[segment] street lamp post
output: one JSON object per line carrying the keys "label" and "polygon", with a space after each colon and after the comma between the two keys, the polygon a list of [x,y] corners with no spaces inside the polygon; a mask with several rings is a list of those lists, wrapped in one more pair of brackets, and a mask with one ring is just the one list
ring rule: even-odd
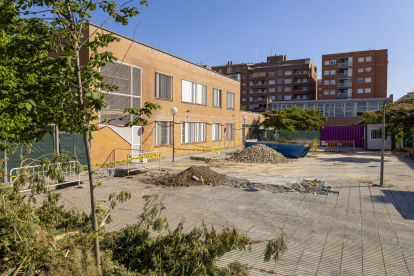
{"label": "street lamp post", "polygon": [[242,117],[244,121],[243,131],[244,137],[245,141],[246,139],[246,135],[245,126],[246,122],[245,124],[247,117],[246,115],[242,115],[244,116]]}
{"label": "street lamp post", "polygon": [[382,133],[381,137],[382,139],[381,156],[381,160],[380,179],[380,186],[383,186],[384,176],[384,159],[385,141],[385,134],[386,136],[385,129],[385,106],[387,103],[387,101],[382,101],[383,104],[382,109]]}
{"label": "street lamp post", "polygon": [[267,99],[267,108],[266,106],[267,110],[268,112],[269,110],[269,102],[272,102],[272,100],[269,100],[268,96]]}
{"label": "street lamp post", "polygon": [[172,140],[173,148],[173,152],[172,161],[175,162],[175,113],[176,115],[178,111],[176,107],[172,107],[170,110],[171,114],[172,112],[173,118],[173,135]]}

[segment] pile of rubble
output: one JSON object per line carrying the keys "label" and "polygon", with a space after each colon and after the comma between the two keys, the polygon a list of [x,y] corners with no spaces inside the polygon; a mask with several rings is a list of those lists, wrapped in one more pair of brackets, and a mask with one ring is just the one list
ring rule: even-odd
{"label": "pile of rubble", "polygon": [[208,167],[204,166],[199,167],[191,167],[177,174],[170,176],[160,177],[149,179],[142,180],[149,184],[161,185],[169,187],[188,186],[198,186],[202,185],[219,186],[229,181],[227,175],[220,174],[212,170]]}
{"label": "pile of rubble", "polygon": [[228,159],[231,161],[245,163],[270,163],[274,164],[281,163],[286,163],[289,161],[283,155],[276,151],[262,144],[257,144],[250,147],[246,148],[239,152],[233,155]]}
{"label": "pile of rubble", "polygon": [[306,180],[304,179],[292,185],[290,187],[292,191],[296,191],[302,193],[307,193],[321,195],[328,195],[328,193],[339,193],[331,190],[331,186],[325,186],[325,182],[320,180],[315,179],[313,180]]}

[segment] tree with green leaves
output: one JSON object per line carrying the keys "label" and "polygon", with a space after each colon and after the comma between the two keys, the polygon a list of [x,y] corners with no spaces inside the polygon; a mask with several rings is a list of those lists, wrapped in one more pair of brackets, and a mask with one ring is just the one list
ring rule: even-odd
{"label": "tree with green leaves", "polygon": [[[104,23],[111,18],[123,25],[128,25],[128,19],[139,14],[137,7],[129,7],[124,4],[119,7],[112,1],[68,0],[62,1],[40,0],[1,0],[0,21],[2,36],[0,52],[5,51],[0,57],[7,60],[0,65],[5,71],[1,76],[10,79],[1,89],[0,106],[6,120],[0,124],[1,139],[10,142],[32,142],[40,140],[50,129],[50,124],[56,124],[63,132],[83,134],[86,151],[90,188],[92,225],[94,238],[94,250],[96,263],[100,268],[99,234],[94,193],[95,183],[93,175],[90,142],[93,131],[97,130],[98,113],[106,106],[105,96],[100,89],[111,92],[119,88],[112,83],[103,83],[103,77],[98,69],[108,63],[112,63],[117,59],[110,51],[100,51],[111,43],[121,40],[110,33],[100,33],[99,28],[88,37],[84,37],[93,11],[100,8],[108,17]],[[126,126],[146,124],[147,120],[142,115],[150,117],[153,110],[161,107],[147,102],[142,109],[128,108],[125,112],[125,118],[130,118],[135,114],[133,121],[126,120]],[[89,51],[89,60],[81,60],[81,51]],[[148,1],[140,1],[140,5],[148,5]]]}
{"label": "tree with green leaves", "polygon": [[[385,138],[389,136],[394,136],[398,139],[406,139],[412,143],[413,138],[414,118],[414,99],[407,99],[400,101],[396,102],[385,107],[385,122],[387,123],[385,131]],[[375,110],[364,112],[362,116],[362,121],[358,124],[373,123],[382,123],[382,108],[379,110]]]}
{"label": "tree with green leaves", "polygon": [[323,116],[323,112],[312,109],[303,109],[298,107],[294,107],[291,109],[284,109],[267,111],[263,113],[264,119],[261,124],[264,128],[268,128],[272,127],[280,131],[296,132],[298,130],[319,130],[321,126],[327,122],[327,117]]}

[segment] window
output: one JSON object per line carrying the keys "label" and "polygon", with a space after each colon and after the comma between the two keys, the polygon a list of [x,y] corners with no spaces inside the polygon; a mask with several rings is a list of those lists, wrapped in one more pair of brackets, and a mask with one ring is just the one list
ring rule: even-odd
{"label": "window", "polygon": [[172,122],[166,121],[156,121],[155,124],[155,145],[171,145],[172,143]]}
{"label": "window", "polygon": [[366,67],[365,70],[365,72],[371,72],[371,67]]}
{"label": "window", "polygon": [[330,70],[324,70],[324,75],[329,75]]}
{"label": "window", "polygon": [[291,100],[291,98],[292,100],[291,95],[286,95],[285,97],[284,95],[284,100]]}
{"label": "window", "polygon": [[184,80],[182,80],[182,101],[185,102],[197,104],[206,105],[206,86],[201,84],[196,83]]}
{"label": "window", "polygon": [[281,86],[277,87],[277,92],[282,92],[283,87],[279,87]]}
{"label": "window", "polygon": [[358,62],[364,62],[364,57],[359,57],[358,60]]}
{"label": "window", "polygon": [[245,68],[241,69],[244,71],[247,69]]}
{"label": "window", "polygon": [[249,77],[250,79],[253,78],[253,74],[249,74]]}
{"label": "window", "polygon": [[166,75],[156,72],[155,75],[156,80],[155,91],[155,96],[156,98],[160,98],[172,100],[172,77],[167,75]]}
{"label": "window", "polygon": [[335,95],[335,90],[330,90],[330,95]]}
{"label": "window", "polygon": [[276,72],[269,72],[268,76],[271,77],[275,77],[276,76]]}
{"label": "window", "polygon": [[219,73],[222,73],[222,70],[219,70]]}
{"label": "window", "polygon": [[249,85],[252,86],[254,85],[253,82],[250,82]]}
{"label": "window", "polygon": [[240,68],[236,68],[236,69],[237,74],[240,70]]}
{"label": "window", "polygon": [[372,57],[370,56],[369,56],[365,58],[366,63],[367,62],[371,62],[372,61]]}
{"label": "window", "polygon": [[189,143],[206,142],[206,123],[193,123],[182,122],[182,136],[181,143]]}
{"label": "window", "polygon": [[234,93],[228,92],[227,93],[227,108],[230,109],[234,109]]}
{"label": "window", "polygon": [[277,82],[278,84],[282,84],[283,83],[283,79],[278,79]]}
{"label": "window", "polygon": [[253,97],[251,97],[250,96],[249,101],[253,101]]}
{"label": "window", "polygon": [[358,88],[357,93],[359,94],[364,93],[364,89],[362,88]]}
{"label": "window", "polygon": [[292,79],[284,79],[284,83],[287,84],[291,84],[292,83]]}
{"label": "window", "polygon": [[357,116],[362,116],[363,113],[367,111],[367,103],[365,102],[358,102],[357,105]]}
{"label": "window", "polygon": [[234,124],[232,123],[227,123],[226,128],[226,138],[227,140],[231,140],[234,139]]}
{"label": "window", "polygon": [[371,88],[365,88],[365,93],[371,93]]}
{"label": "window", "polygon": [[380,129],[371,129],[371,134],[370,139],[373,140],[377,140],[381,139],[381,133]]}
{"label": "window", "polygon": [[277,82],[274,80],[269,80],[269,84],[268,82],[269,86],[271,84],[275,84]]}
{"label": "window", "polygon": [[364,83],[364,78],[358,78],[357,83]]}
{"label": "window", "polygon": [[330,61],[329,60],[325,60],[324,63],[324,65],[329,65],[330,63]]}
{"label": "window", "polygon": [[249,93],[253,93],[253,89],[250,89]]}
{"label": "window", "polygon": [[358,73],[363,73],[364,72],[364,68],[363,67],[359,67],[361,68],[358,68]]}
{"label": "window", "polygon": [[213,89],[213,106],[216,107],[222,107],[222,90],[214,88]]}
{"label": "window", "polygon": [[336,84],[336,80],[330,80],[330,85],[335,85]]}
{"label": "window", "polygon": [[336,64],[336,60],[331,60],[330,63],[330,65],[335,65]]}
{"label": "window", "polygon": [[117,119],[126,115],[122,112],[127,108],[141,108],[141,70],[140,68],[114,62],[116,63],[108,63],[99,69],[103,77],[103,82],[108,84],[115,83],[119,88],[119,90],[108,93],[107,89],[101,89],[101,93],[105,93],[105,98],[107,102],[105,108],[102,108],[100,115],[100,120],[111,120],[110,123],[117,125],[124,125],[128,122]]}
{"label": "window", "polygon": [[283,74],[283,70],[278,70],[277,73],[278,76],[282,76]]}
{"label": "window", "polygon": [[329,90],[324,90],[324,95],[329,95]]}
{"label": "window", "polygon": [[286,71],[284,73],[285,76],[292,75],[292,71],[290,70]]}
{"label": "window", "polygon": [[324,85],[329,85],[329,80],[324,80]]}
{"label": "window", "polygon": [[227,74],[231,74],[232,72],[232,67],[227,67]]}
{"label": "window", "polygon": [[277,100],[280,101],[278,100],[283,100],[283,95],[277,95]]}
{"label": "window", "polygon": [[276,99],[276,97],[275,96],[271,96],[267,98],[270,100],[273,101],[277,100]]}
{"label": "window", "polygon": [[243,81],[242,86],[246,86],[246,82],[245,84]]}
{"label": "window", "polygon": [[275,89],[276,88],[270,88],[269,87],[268,92],[273,93],[271,92],[276,92]]}
{"label": "window", "polygon": [[212,141],[220,141],[221,139],[221,123],[213,123],[212,128]]}
{"label": "window", "polygon": [[243,94],[245,94],[247,92],[243,90],[242,93]]}
{"label": "window", "polygon": [[330,70],[330,75],[336,75],[336,70]]}
{"label": "window", "polygon": [[371,78],[365,78],[365,83],[371,83]]}
{"label": "window", "polygon": [[292,91],[292,87],[285,87],[284,90],[284,92],[291,92]]}
{"label": "window", "polygon": [[246,79],[246,75],[242,75],[242,79]]}
{"label": "window", "polygon": [[245,98],[242,98],[243,103],[245,100]]}

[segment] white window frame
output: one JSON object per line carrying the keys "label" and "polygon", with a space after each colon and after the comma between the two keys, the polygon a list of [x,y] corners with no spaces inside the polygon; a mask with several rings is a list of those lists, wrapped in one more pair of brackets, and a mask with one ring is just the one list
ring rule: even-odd
{"label": "white window frame", "polygon": [[362,88],[358,88],[357,91],[358,94],[363,94],[364,93],[364,89]]}
{"label": "white window frame", "polygon": [[331,70],[324,70],[324,75],[329,75],[330,71]]}
{"label": "white window frame", "polygon": [[324,90],[324,95],[329,95],[329,90]]}
{"label": "white window frame", "polygon": [[273,93],[276,92],[275,88],[269,88],[268,91],[269,93]]}
{"label": "white window frame", "polygon": [[[155,78],[156,82],[155,87],[155,97],[161,99],[173,100],[173,76],[159,72],[156,71],[155,74]],[[170,93],[170,97],[161,97],[160,94],[161,94],[159,88],[159,83],[160,75],[162,75],[170,78],[170,85],[171,89]],[[168,92],[167,93],[168,95]]]}
{"label": "white window frame", "polygon": [[[182,102],[200,105],[207,105],[207,86],[203,84],[199,83],[198,83],[184,79],[182,79],[182,87],[181,96]],[[192,91],[188,90],[188,95],[184,95],[184,89],[186,90],[188,89],[192,89],[190,90]],[[198,90],[199,90],[200,87],[202,90],[200,95]],[[201,99],[201,103],[199,102],[199,98]]]}
{"label": "white window frame", "polygon": [[[172,126],[173,122],[171,121],[155,121],[155,142],[154,142],[156,146],[169,145],[173,144],[172,143]],[[164,130],[166,130],[167,138],[167,142],[165,143],[158,143],[160,132]],[[163,126],[158,125],[164,123],[169,123],[170,126],[169,127]]]}
{"label": "white window frame", "polygon": [[336,84],[336,80],[330,80],[330,85],[335,85]]}
{"label": "white window frame", "polygon": [[235,93],[227,91],[227,109],[235,109]]}
{"label": "white window frame", "polygon": [[330,90],[330,95],[335,95],[336,94],[336,90]]}
{"label": "white window frame", "polygon": [[202,143],[206,142],[206,123],[204,122],[181,122],[181,144],[194,143]]}
{"label": "white window frame", "polygon": [[269,80],[268,84],[270,85],[275,84],[276,84],[276,80]]}
{"label": "white window frame", "polygon": [[290,95],[284,95],[284,100],[292,100],[292,96]]}
{"label": "white window frame", "polygon": [[285,72],[284,70],[284,75],[287,76],[293,75],[292,74],[292,70],[286,70]]}
{"label": "white window frame", "polygon": [[370,88],[365,88],[365,93],[371,93],[372,91],[372,89]]}
{"label": "white window frame", "polygon": [[381,133],[380,129],[371,129],[370,134],[370,140],[380,140],[381,138]]}
{"label": "white window frame", "polygon": [[284,79],[284,84],[292,84],[292,79]]}
{"label": "white window frame", "polygon": [[[365,67],[365,72],[372,72],[372,67]],[[369,68],[369,69],[368,70],[368,68]]]}
{"label": "white window frame", "polygon": [[221,141],[222,139],[222,129],[221,123],[213,123],[212,126],[212,141]]}
{"label": "white window frame", "polygon": [[[213,88],[213,107],[220,107],[221,109],[222,105],[222,90],[217,88]],[[218,95],[218,99],[217,97]]]}
{"label": "white window frame", "polygon": [[[364,78],[358,78],[357,81],[357,83],[364,83]],[[362,82],[359,81],[362,80]]]}
{"label": "white window frame", "polygon": [[330,75],[336,75],[336,70],[330,70]]}
{"label": "white window frame", "polygon": [[330,60],[330,65],[335,65],[336,64],[336,60]]}
{"label": "white window frame", "polygon": [[369,77],[370,78],[365,78],[365,83],[371,83],[372,79]]}
{"label": "white window frame", "polygon": [[358,62],[364,62],[364,57],[358,57]]}
{"label": "white window frame", "polygon": [[330,60],[325,60],[324,63],[324,65],[330,65]]}
{"label": "white window frame", "polygon": [[372,56],[368,56],[365,58],[365,62],[371,62],[372,60]]}
{"label": "white window frame", "polygon": [[358,73],[363,73],[364,71],[364,67],[360,67],[359,69],[358,67]]}
{"label": "white window frame", "polygon": [[324,85],[329,85],[329,80],[324,80]]}
{"label": "white window frame", "polygon": [[226,140],[230,140],[234,139],[234,123],[227,123],[226,126]]}

